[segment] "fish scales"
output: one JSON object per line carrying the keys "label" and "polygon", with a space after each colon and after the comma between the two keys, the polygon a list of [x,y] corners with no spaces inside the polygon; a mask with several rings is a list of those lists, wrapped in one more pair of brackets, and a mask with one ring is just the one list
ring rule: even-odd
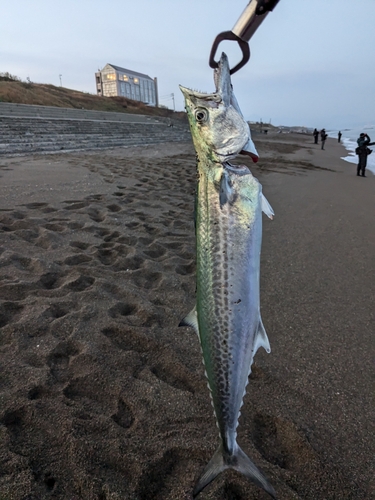
{"label": "fish scales", "polygon": [[250,130],[243,117],[233,93],[230,78],[229,65],[226,55],[222,54],[218,67],[213,74],[217,92],[210,94],[205,94],[180,87],[185,97],[186,108],[197,157],[198,180],[196,206],[197,298],[195,307],[180,324],[194,327],[199,336],[207,378],[220,436],[220,446],[204,470],[193,491],[194,496],[198,495],[218,474],[228,468],[233,468],[249,478],[275,498],[275,491],[268,481],[237,444],[237,426],[253,358],[257,350],[261,346],[270,351],[268,339],[260,316],[259,274],[262,231],[262,210],[272,219],[273,211],[263,196],[261,186],[246,166],[234,166],[228,161],[241,153],[249,154],[255,161],[258,156],[250,134]]}

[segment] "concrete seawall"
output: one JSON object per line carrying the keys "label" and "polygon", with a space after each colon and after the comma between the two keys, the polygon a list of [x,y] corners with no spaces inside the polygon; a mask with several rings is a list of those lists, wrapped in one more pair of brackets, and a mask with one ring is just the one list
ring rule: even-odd
{"label": "concrete seawall", "polygon": [[174,121],[173,128],[169,126],[170,120],[166,118],[124,113],[117,113],[87,110],[7,103],[0,102],[0,156],[4,156],[34,153],[41,153],[90,149],[99,149],[135,145],[191,140],[188,124]]}

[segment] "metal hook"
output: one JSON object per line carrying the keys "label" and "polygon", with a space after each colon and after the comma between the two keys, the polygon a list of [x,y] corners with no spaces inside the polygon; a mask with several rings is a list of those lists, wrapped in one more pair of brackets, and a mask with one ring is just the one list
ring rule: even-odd
{"label": "metal hook", "polygon": [[272,11],[279,1],[280,0],[250,0],[234,27],[232,31],[221,32],[215,39],[211,51],[209,59],[209,64],[211,68],[218,68],[218,63],[214,60],[219,43],[225,40],[236,41],[239,45],[243,55],[242,59],[234,68],[230,70],[230,74],[234,73],[244,66],[250,58],[250,50],[248,42],[265,18],[270,11]]}
{"label": "metal hook", "polygon": [[209,62],[210,67],[214,69],[218,67],[218,64],[215,60],[215,56],[219,45],[222,41],[226,40],[233,41],[237,41],[238,44],[242,52],[243,56],[242,60],[233,68],[230,70],[230,74],[234,73],[244,66],[250,59],[250,48],[247,42],[243,40],[236,35],[231,31],[227,31],[219,34],[215,39],[210,53]]}

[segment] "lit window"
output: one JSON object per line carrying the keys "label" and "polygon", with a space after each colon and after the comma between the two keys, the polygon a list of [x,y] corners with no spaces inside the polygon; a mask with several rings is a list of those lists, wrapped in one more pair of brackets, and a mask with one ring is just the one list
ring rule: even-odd
{"label": "lit window", "polygon": [[139,83],[139,79],[135,77],[134,79],[134,83],[137,84]]}
{"label": "lit window", "polygon": [[123,79],[124,81],[128,81],[129,79],[130,78],[126,75],[123,75]]}
{"label": "lit window", "polygon": [[108,76],[106,76],[108,80],[114,80],[116,79],[116,75],[113,73],[109,74],[106,75]]}

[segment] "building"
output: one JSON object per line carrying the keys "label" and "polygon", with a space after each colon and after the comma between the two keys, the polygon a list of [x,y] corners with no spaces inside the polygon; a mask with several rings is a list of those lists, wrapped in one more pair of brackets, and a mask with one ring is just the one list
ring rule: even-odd
{"label": "building", "polygon": [[95,73],[97,94],[104,96],[122,96],[136,101],[140,101],[152,106],[158,106],[158,101],[157,78],[153,79],[147,75],[110,64],[106,64],[103,69]]}

